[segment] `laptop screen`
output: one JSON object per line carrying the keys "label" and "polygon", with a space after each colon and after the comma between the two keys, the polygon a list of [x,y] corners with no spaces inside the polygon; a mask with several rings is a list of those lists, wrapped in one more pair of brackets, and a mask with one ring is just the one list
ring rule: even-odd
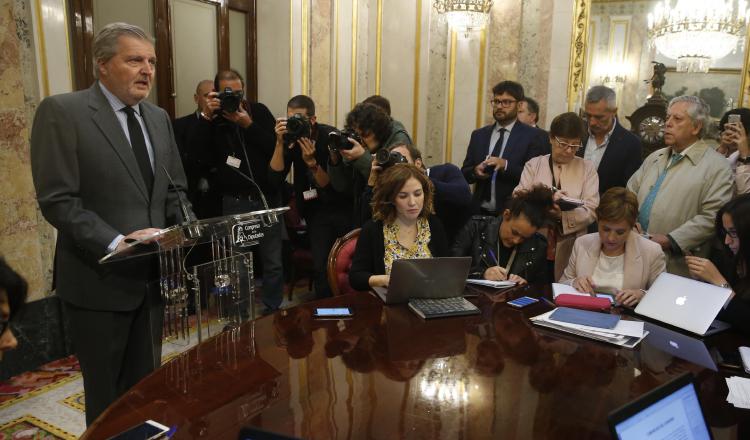
{"label": "laptop screen", "polygon": [[644,407],[627,418],[620,421],[613,426],[618,438],[624,440],[635,439],[641,440],[682,439],[692,439],[696,440],[711,439],[693,383],[691,381],[658,400]]}

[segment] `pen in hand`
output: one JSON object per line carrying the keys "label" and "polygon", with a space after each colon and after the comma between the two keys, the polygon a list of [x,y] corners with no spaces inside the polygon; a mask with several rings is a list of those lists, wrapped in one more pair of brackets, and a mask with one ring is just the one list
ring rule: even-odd
{"label": "pen in hand", "polygon": [[492,249],[489,249],[488,252],[489,255],[492,259],[494,263],[494,265],[499,266],[499,264],[497,258],[494,253]]}

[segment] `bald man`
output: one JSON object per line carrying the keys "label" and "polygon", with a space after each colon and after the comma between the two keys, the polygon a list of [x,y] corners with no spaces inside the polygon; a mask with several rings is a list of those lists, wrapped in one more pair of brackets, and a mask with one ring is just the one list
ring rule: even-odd
{"label": "bald man", "polygon": [[209,141],[210,123],[204,112],[209,93],[213,92],[213,81],[209,79],[204,79],[197,84],[194,99],[197,107],[194,112],[177,119],[173,123],[174,131],[176,140],[188,182],[188,197],[198,218],[209,218],[221,215],[219,204],[215,201],[219,198],[212,195],[212,188],[206,177],[208,173],[207,169],[206,152],[204,146]]}

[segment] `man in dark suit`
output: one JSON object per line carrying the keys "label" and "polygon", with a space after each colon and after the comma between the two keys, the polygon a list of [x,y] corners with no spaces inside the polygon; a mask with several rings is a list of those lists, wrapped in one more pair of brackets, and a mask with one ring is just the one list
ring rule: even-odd
{"label": "man in dark suit", "polygon": [[185,116],[175,119],[173,123],[175,137],[187,179],[188,191],[188,197],[198,218],[202,219],[220,216],[221,212],[220,197],[213,186],[209,185],[208,176],[210,169],[210,155],[206,146],[210,141],[211,122],[207,117],[207,111],[206,106],[209,95],[213,90],[213,81],[206,79],[198,83],[194,97],[197,107],[196,111]]}
{"label": "man in dark suit", "polygon": [[524,100],[524,90],[520,84],[512,81],[503,81],[494,86],[492,100],[494,124],[483,127],[472,132],[466,156],[462,167],[462,171],[468,183],[476,183],[473,198],[474,212],[479,212],[485,215],[496,215],[504,209],[505,202],[519,182],[525,164],[529,159],[550,152],[549,140],[544,138],[544,132],[519,122],[517,116],[520,101]]}
{"label": "man in dark suit", "polygon": [[628,180],[640,166],[642,162],[642,146],[640,140],[632,133],[620,125],[616,118],[617,110],[615,91],[605,86],[593,86],[586,94],[584,112],[585,117],[588,122],[588,135],[582,139],[582,144],[585,148],[579,149],[577,154],[594,163],[599,175],[599,191],[600,195],[610,188],[615,187],[626,187]]}
{"label": "man in dark suit", "polygon": [[[178,194],[185,189],[185,179],[169,117],[165,111],[145,101],[151,89],[156,59],[153,42],[141,28],[124,23],[111,23],[100,31],[93,44],[97,81],[87,90],[49,97],[42,101],[36,113],[31,134],[31,165],[39,205],[44,216],[58,231],[56,254],[57,293],[62,301],[75,353],[80,363],[86,396],[86,420],[89,425],[112,402],[160,364],[163,307],[157,290],[149,288],[149,282],[158,279],[154,258],[145,257],[101,265],[97,261],[110,252],[126,248],[129,241],[146,238],[167,226],[181,221]],[[176,182],[170,185],[165,169]]]}

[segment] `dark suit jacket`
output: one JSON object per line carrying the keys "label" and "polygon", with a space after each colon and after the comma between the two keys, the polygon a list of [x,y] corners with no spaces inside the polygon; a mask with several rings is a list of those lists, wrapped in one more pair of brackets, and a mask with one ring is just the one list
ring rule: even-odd
{"label": "dark suit jacket", "polygon": [[[31,165],[39,204],[44,218],[58,230],[56,258],[57,292],[61,298],[79,307],[95,310],[124,311],[136,309],[143,300],[149,275],[154,275],[149,258],[137,258],[124,262],[99,265],[98,260],[106,254],[108,245],[120,234],[126,235],[133,231],[151,227],[162,228],[182,220],[176,191],[185,191],[185,177],[175,142],[170,119],[165,111],[145,101],[141,102],[140,108],[154,151],[154,182],[152,194],[148,194],[131,147],[119,122],[99,86],[95,84],[86,90],[49,97],[41,102],[35,116],[31,136]],[[166,167],[178,187],[171,188],[162,167]]]}
{"label": "dark suit jacket", "polygon": [[[602,194],[612,187],[626,187],[629,179],[640,166],[642,162],[642,146],[639,138],[616,122],[616,124],[611,136],[607,147],[597,170],[599,177],[599,193]],[[582,140],[582,147],[577,153],[580,157],[584,157],[585,148],[590,137],[587,135]]]}
{"label": "dark suit jacket", "polygon": [[210,145],[211,139],[211,122],[203,118],[198,117],[196,113],[192,113],[173,121],[174,132],[182,163],[187,179],[188,197],[198,218],[201,219],[221,216],[221,197],[214,184],[209,186],[208,191],[204,192],[198,190],[198,182],[202,179],[208,179],[211,167]]}
{"label": "dark suit jacket", "polygon": [[[525,164],[530,158],[549,153],[549,140],[545,138],[544,131],[527,125],[517,120],[509,136],[507,144],[502,156],[508,162],[505,170],[498,173],[496,180],[496,207],[498,212],[502,211],[506,200],[518,184]],[[473,199],[474,212],[478,212],[486,193],[491,191],[490,185],[491,178],[477,179],[473,169],[484,160],[490,150],[489,144],[494,124],[477,129],[472,132],[466,156],[462,166],[462,171],[468,183],[476,183]]]}
{"label": "dark suit jacket", "polygon": [[[383,228],[382,221],[368,220],[363,226],[357,242],[349,274],[350,285],[356,290],[365,291],[370,290],[369,281],[370,276],[385,274],[385,265],[384,261],[385,251]],[[448,256],[449,247],[442,224],[436,216],[431,215],[428,220],[430,228],[431,239],[428,246],[433,257],[441,257]]]}

